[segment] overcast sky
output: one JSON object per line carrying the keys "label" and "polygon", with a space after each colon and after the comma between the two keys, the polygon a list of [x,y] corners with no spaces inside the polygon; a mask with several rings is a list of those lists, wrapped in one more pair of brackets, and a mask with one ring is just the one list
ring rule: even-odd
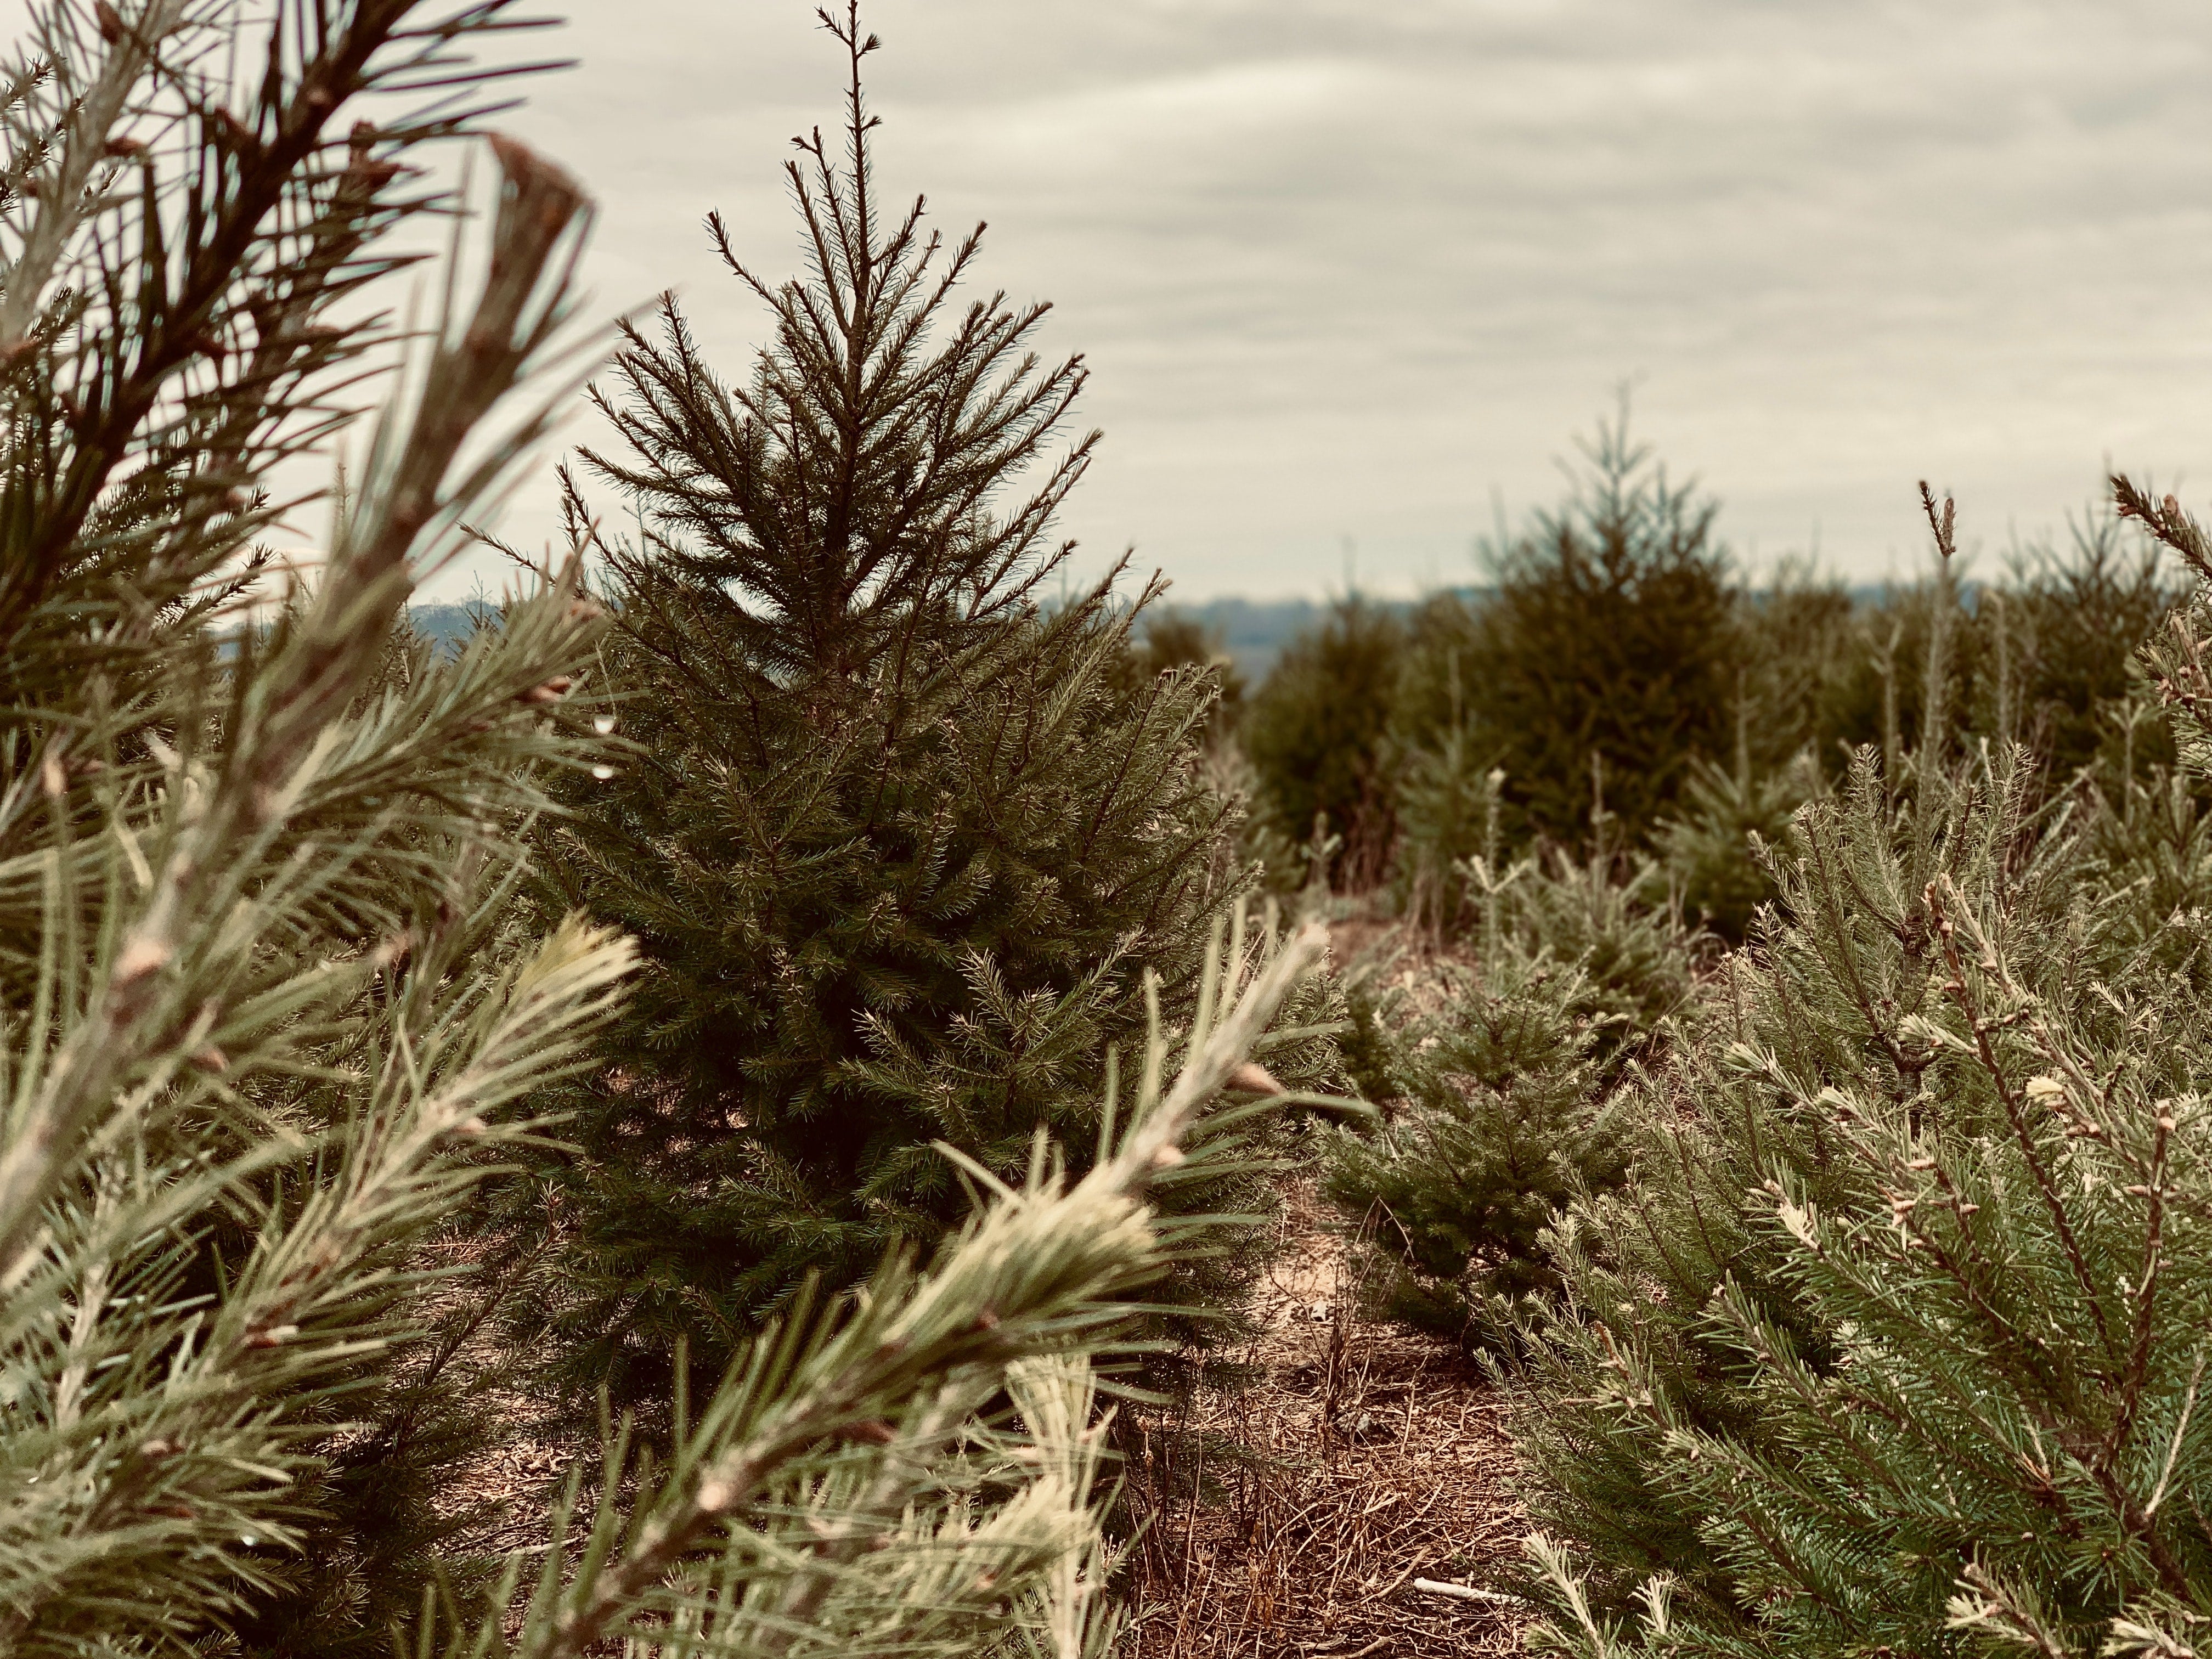
{"label": "overcast sky", "polygon": [[[2212,4],[2182,0],[870,0],[880,167],[889,186],[926,192],[948,234],[989,220],[981,281],[1054,303],[1046,346],[1086,353],[1095,375],[1080,416],[1107,436],[1065,522],[1092,568],[1128,545],[1176,579],[1177,596],[1322,594],[1346,579],[1386,592],[1472,578],[1471,538],[1558,491],[1554,463],[1630,379],[1643,431],[1723,499],[1726,537],[1749,563],[1814,544],[1829,568],[1858,579],[1911,568],[1921,556],[1914,481],[1956,490],[1967,536],[1990,549],[2055,525],[2094,493],[2106,459],[2185,488],[2212,470]],[[569,0],[571,70],[538,82],[510,125],[581,174],[601,200],[592,286],[609,311],[672,285],[720,362],[742,374],[762,312],[710,258],[698,221],[720,208],[743,255],[766,273],[793,270],[799,252],[779,170],[791,133],[837,119],[841,58],[804,0]],[[526,499],[510,526],[534,539],[550,521]]]}

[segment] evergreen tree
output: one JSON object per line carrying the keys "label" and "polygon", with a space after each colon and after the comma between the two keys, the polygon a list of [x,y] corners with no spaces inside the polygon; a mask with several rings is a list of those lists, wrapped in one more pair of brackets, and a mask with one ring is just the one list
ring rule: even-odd
{"label": "evergreen tree", "polygon": [[1484,595],[1447,588],[1428,595],[1407,616],[1401,670],[1392,700],[1389,739],[1393,750],[1401,755],[1432,751],[1468,725],[1482,659]]}
{"label": "evergreen tree", "polygon": [[[451,1503],[450,1468],[481,1426],[444,1351],[457,1299],[435,1300],[420,1255],[458,1182],[444,1145],[512,1139],[496,1109],[569,1062],[622,958],[612,942],[572,928],[540,945],[505,925],[515,823],[541,799],[533,773],[575,752],[557,703],[591,631],[573,593],[555,592],[516,615],[511,642],[438,667],[387,644],[415,564],[437,559],[538,422],[488,434],[484,417],[566,319],[562,276],[583,201],[560,173],[502,139],[493,277],[467,314],[443,318],[410,402],[390,412],[336,531],[316,597],[257,620],[250,602],[287,503],[270,495],[271,472],[339,428],[364,356],[396,344],[372,286],[405,263],[390,233],[439,202],[407,185],[409,159],[478,119],[455,49],[505,21],[506,6],[342,3],[249,24],[237,9],[145,1],[117,8],[42,7],[9,78],[0,440],[0,1018],[9,1085],[1,1176],[0,1644],[12,1652],[118,1651],[227,1632],[252,1651],[380,1649],[385,1617],[415,1607],[437,1564],[463,1575],[470,1509]],[[451,71],[460,95],[421,110],[394,96],[349,134],[337,114],[366,95]]]}
{"label": "evergreen tree", "polygon": [[1576,1193],[1613,1184],[1626,1169],[1594,1052],[1600,1029],[1577,1006],[1587,988],[1580,969],[1543,956],[1499,957],[1480,975],[1449,960],[1437,964],[1419,990],[1437,1005],[1431,1012],[1408,1016],[1388,1004],[1374,1012],[1383,1064],[1362,1084],[1390,1115],[1372,1134],[1343,1130],[1333,1146],[1322,1189],[1339,1211],[1358,1224],[1377,1268],[1370,1292],[1376,1311],[1472,1346],[1487,1346],[1510,1336],[1518,1299],[1554,1289],[1559,1280],[1540,1241],[1557,1212]]}
{"label": "evergreen tree", "polygon": [[2112,715],[2141,695],[2136,653],[2160,621],[2184,596],[2160,561],[2154,540],[2131,546],[2129,524],[2108,511],[2075,520],[2064,550],[2045,543],[2021,550],[2007,581],[1984,592],[1976,608],[1977,630],[1985,637],[1978,659],[1984,671],[1974,700],[1975,724],[2004,741],[2025,743],[2041,757],[2057,783],[2101,761],[2111,772],[2134,775],[2172,760],[2172,739],[2162,720],[2144,720],[2134,733],[2117,728]]}
{"label": "evergreen tree", "polygon": [[1599,813],[1610,816],[1616,842],[1638,843],[1679,796],[1696,757],[1725,757],[1732,737],[1736,652],[1735,602],[1725,553],[1712,538],[1716,504],[1670,481],[1647,447],[1631,441],[1626,410],[1584,447],[1590,470],[1560,509],[1539,514],[1528,532],[1492,552],[1497,592],[1480,611],[1480,639],[1469,670],[1470,715],[1484,763],[1504,769],[1520,830],[1574,846],[1592,835]]}
{"label": "evergreen tree", "polygon": [[2102,788],[2091,788],[2079,804],[2084,822],[2085,882],[2103,896],[2107,936],[2206,994],[2212,994],[2212,961],[2197,947],[2195,919],[2212,911],[2212,821],[2193,770],[2160,768],[2107,795]]}
{"label": "evergreen tree", "polygon": [[2180,594],[2155,552],[2108,510],[2094,510],[2071,524],[2066,544],[2041,541],[2014,550],[2002,579],[1980,584],[1945,560],[1928,579],[1891,587],[1836,620],[1824,602],[1845,596],[1801,586],[1759,598],[1747,613],[1754,757],[1762,777],[1779,769],[1796,749],[1809,744],[1826,770],[1863,744],[1901,757],[1921,749],[1929,682],[1926,661],[1939,624],[1945,629],[1944,740],[2027,745],[2041,758],[2046,787],[2062,789],[2086,769],[2111,777],[2131,768],[2136,778],[2173,758],[2166,722],[2147,708],[2136,653]]}
{"label": "evergreen tree", "polygon": [[1683,790],[1680,814],[1661,824],[1656,836],[1660,870],[1686,911],[1719,938],[1735,945],[1745,942],[1756,908],[1772,899],[1776,890],[1766,866],[1774,848],[1787,850],[1795,841],[1794,813],[1820,786],[1818,765],[1809,750],[1784,770],[1761,777],[1750,767],[1747,742],[1740,744],[1738,764],[1731,770],[1699,757]]}
{"label": "evergreen tree", "polygon": [[1468,915],[1462,861],[1485,854],[1497,864],[1499,793],[1504,780],[1472,726],[1469,684],[1479,658],[1481,625],[1479,605],[1449,590],[1431,596],[1417,607],[1408,622],[1402,665],[1394,692],[1387,744],[1399,831],[1395,873],[1395,897],[1411,926],[1440,940],[1455,932]]}
{"label": "evergreen tree", "polygon": [[1543,1235],[1570,1198],[1615,1185],[1626,1173],[1625,1143],[1613,1099],[1635,1066],[1660,1054],[1677,1017],[1689,1014],[1691,937],[1613,876],[1602,858],[1577,865],[1558,854],[1500,862],[1501,775],[1492,774],[1480,788],[1481,850],[1459,862],[1469,925],[1458,957],[1444,957],[1377,994],[1373,969],[1355,981],[1346,1059],[1364,1097],[1383,1108],[1380,1125],[1347,1127],[1331,1142],[1323,1192],[1358,1231],[1379,1273],[1368,1280],[1377,1311],[1474,1346],[1514,1342],[1519,1300],[1559,1288]]}
{"label": "evergreen tree", "polygon": [[270,474],[344,422],[343,387],[394,334],[357,296],[401,264],[389,233],[437,202],[405,185],[405,160],[478,118],[467,94],[422,112],[389,100],[380,127],[337,124],[356,99],[454,69],[453,48],[503,21],[504,6],[337,5],[256,26],[257,66],[234,10],[154,1],[118,8],[42,7],[8,91],[0,535],[0,984],[9,1098],[1,1162],[0,1644],[13,1652],[137,1651],[224,1632],[250,1651],[370,1651],[443,1569],[464,1582],[470,1510],[451,1503],[451,1469],[481,1425],[455,1397],[449,1310],[492,1287],[436,1298],[422,1252],[464,1179],[449,1147],[512,1141],[498,1109],[571,1063],[624,957],[612,940],[571,927],[539,944],[506,923],[517,820],[541,800],[536,774],[577,752],[560,699],[591,635],[590,608],[558,586],[517,611],[507,639],[438,665],[391,642],[395,607],[538,424],[487,434],[483,419],[567,318],[562,275],[583,201],[560,173],[504,140],[493,252],[501,267],[466,315],[444,319],[410,402],[386,416],[314,595],[257,620],[250,601],[280,514]]}
{"label": "evergreen tree", "polygon": [[1493,865],[1498,853],[1498,810],[1504,775],[1498,770],[1480,771],[1476,740],[1463,724],[1447,729],[1433,747],[1413,750],[1402,759],[1396,793],[1400,836],[1396,852],[1395,885],[1401,912],[1416,933],[1425,931],[1439,941],[1455,933],[1469,915],[1466,861],[1487,852]]}
{"label": "evergreen tree", "polygon": [[1287,644],[1251,702],[1242,736],[1259,785],[1256,808],[1285,841],[1293,845],[1335,843],[1320,874],[1358,890],[1376,884],[1388,869],[1395,833],[1388,763],[1389,733],[1405,636],[1396,617],[1354,592],[1337,602],[1317,628],[1302,632]]}
{"label": "evergreen tree", "polygon": [[[577,1391],[610,1382],[625,1402],[662,1399],[679,1337],[702,1382],[812,1276],[834,1289],[857,1282],[895,1241],[932,1239],[966,1212],[971,1197],[944,1142],[1001,1180],[1025,1169],[1039,1127],[1079,1150],[1096,1139],[1099,1074],[1114,1045],[1133,1053],[1146,1029],[1148,971],[1170,1025],[1185,1025],[1207,930],[1236,899],[1226,803],[1206,786],[1197,744],[1216,690],[1205,669],[1125,675],[1133,617],[1098,589],[1048,610],[1035,596],[1070,550],[1049,540],[1054,514],[1089,464],[1096,434],[1050,453],[1085,375],[1079,358],[1042,367],[1029,349],[1046,307],[950,302],[975,267],[977,235],[947,252],[914,207],[886,220],[877,200],[861,69],[876,46],[851,9],[827,21],[848,59],[843,159],[817,132],[788,169],[812,270],[776,288],[743,266],[710,221],[731,272],[769,308],[773,335],[744,385],[725,385],[704,361],[672,299],[655,336],[631,329],[597,401],[629,452],[585,461],[635,509],[635,537],[592,534],[620,622],[602,654],[626,740],[612,780],[574,787],[540,843],[547,914],[580,907],[637,939],[646,967],[597,1075],[571,1101],[574,1151],[544,1165],[554,1202],[526,1192],[523,1220],[553,1219],[562,1266],[546,1309]],[[1285,1050],[1277,1068],[1293,1079],[1315,1061]],[[1033,466],[1043,477],[1026,498],[1008,494]],[[1218,1182],[1190,1200],[1245,1198]]]}
{"label": "evergreen tree", "polygon": [[[1177,1040],[1151,1035],[1097,1168],[1069,1183],[1041,1143],[1022,1191],[1002,1188],[926,1272],[894,1260],[859,1302],[793,1317],[677,1421],[667,1461],[635,1459],[619,1427],[599,1459],[609,1478],[590,1512],[574,1479],[504,1557],[451,1528],[472,1478],[446,1397],[491,1359],[474,1340],[502,1285],[445,1247],[489,1170],[544,1127],[520,1103],[580,1065],[633,955],[618,938],[571,919],[537,938],[515,903],[524,820],[544,808],[548,770],[600,765],[584,669],[601,615],[566,573],[549,577],[455,653],[407,641],[398,619],[416,574],[449,554],[542,422],[493,415],[562,331],[581,194],[547,162],[495,138],[501,182],[473,301],[453,288],[343,496],[318,580],[262,614],[251,578],[276,515],[271,469],[343,427],[367,355],[394,343],[377,309],[393,227],[450,201],[404,183],[423,146],[480,120],[462,50],[506,9],[345,0],[277,13],[127,0],[115,8],[44,7],[8,98],[0,441],[0,1647],[11,1654],[450,1652],[576,1659],[629,1640],[636,1654],[1104,1653],[1115,1637],[1092,1490],[1103,1452],[1089,1356],[1127,1340],[1129,1298],[1177,1249],[1142,1202],[1187,1131],[1320,953],[1316,938],[1212,954]],[[331,137],[370,91],[385,124]],[[400,94],[428,81],[438,101],[412,118]]]}
{"label": "evergreen tree", "polygon": [[[1616,1193],[1576,1204],[1556,1237],[1571,1305],[1533,1349],[1522,1449],[1544,1480],[1537,1557],[1558,1600],[1538,1645],[1574,1653],[2032,1650],[2050,1655],[2189,1651],[2212,1613],[2212,1433],[2200,1408],[2212,1307],[2212,1127],[2197,1090],[2212,1053],[2200,989],[2146,933],[2132,877],[2109,886],[2064,815],[2034,810],[2039,790],[2020,763],[1998,752],[1942,767],[1923,755],[1889,778],[1863,753],[1844,793],[1801,814],[1802,853],[1780,863],[1782,900],[1756,951],[1729,958],[1714,1030],[1655,1085],[1639,1113],[1634,1177]],[[2202,599],[2158,643],[2151,659],[2189,732],[2200,732]],[[2171,500],[2155,507],[2121,483],[2121,505],[2211,574],[2203,536]],[[2202,913],[2169,914],[2182,955],[2203,954]]]}
{"label": "evergreen tree", "polygon": [[1842,688],[1868,665],[1870,643],[1852,594],[1836,580],[1820,580],[1809,565],[1785,558],[1764,587],[1741,593],[1737,611],[1737,657],[1729,712],[1735,728],[1737,754],[1747,760],[1754,788],[1787,770],[1808,751],[1825,776],[1841,772],[1856,745],[1880,741],[1880,725],[1846,731],[1839,722]]}
{"label": "evergreen tree", "polygon": [[1544,952],[1579,969],[1584,984],[1571,1006],[1597,1028],[1597,1051],[1607,1071],[1647,1054],[1660,1039],[1666,1021],[1684,1011],[1694,993],[1693,959],[1698,943],[1670,905],[1654,902],[1651,896],[1661,887],[1654,865],[1599,854],[1575,861],[1556,848],[1547,856],[1530,855],[1498,908],[1508,921],[1507,950],[1524,956]]}

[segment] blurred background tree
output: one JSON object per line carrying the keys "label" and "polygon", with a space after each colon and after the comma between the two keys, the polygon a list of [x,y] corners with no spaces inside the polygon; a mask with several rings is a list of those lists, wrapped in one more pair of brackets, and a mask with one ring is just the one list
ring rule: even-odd
{"label": "blurred background tree", "polygon": [[1395,838],[1395,804],[1388,770],[1389,732],[1405,640],[1405,627],[1394,613],[1353,592],[1338,600],[1319,628],[1291,640],[1249,706],[1242,736],[1257,780],[1257,807],[1293,845],[1334,836],[1338,844],[1325,863],[1328,878],[1354,888],[1371,887],[1387,871]]}

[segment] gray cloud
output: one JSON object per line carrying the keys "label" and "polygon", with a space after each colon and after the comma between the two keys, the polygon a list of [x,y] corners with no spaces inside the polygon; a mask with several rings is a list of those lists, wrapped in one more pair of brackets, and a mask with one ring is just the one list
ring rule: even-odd
{"label": "gray cloud", "polygon": [[[1099,559],[1131,540],[1189,592],[1314,590],[1342,577],[1341,538],[1357,538],[1361,579],[1384,586],[1459,577],[1495,488],[1518,506],[1553,492],[1551,461],[1630,374],[1647,432],[1725,498],[1731,538],[1768,554],[1819,538],[1831,563],[1861,575],[1918,556],[1911,488],[1923,474],[1954,489],[1986,541],[2054,523],[2094,489],[2105,456],[2169,477],[2197,463],[2212,399],[2204,375],[2212,267],[2210,15],[2187,3],[1651,0],[1127,0],[1111,6],[958,0],[878,0],[880,149],[889,181],[927,188],[947,228],[993,221],[985,280],[1057,301],[1053,343],[1086,350],[1097,374],[1086,414],[1108,429],[1107,448],[1068,521]],[[587,68],[539,97],[532,119],[608,191],[606,290],[678,278],[702,330],[736,360],[758,320],[703,260],[690,229],[704,206],[721,205],[749,253],[771,267],[793,247],[771,145],[800,123],[833,118],[836,67],[801,4],[597,3],[574,33]],[[643,99],[657,108],[625,124],[604,118]]]}
{"label": "gray cloud", "polygon": [[[2105,458],[2165,479],[2202,474],[2212,407],[2212,12],[2192,0],[872,0],[884,182],[927,191],[944,229],[990,220],[981,281],[1057,302],[1047,345],[1085,351],[1097,375],[1083,414],[1108,440],[1066,521],[1093,568],[1131,541],[1186,593],[1315,592],[1342,578],[1341,538],[1356,538],[1362,581],[1388,588],[1461,578],[1496,489],[1516,508],[1553,494],[1553,460],[1631,375],[1645,432],[1723,498],[1730,539],[1765,556],[1818,538],[1832,566],[1865,576],[1918,558],[1913,481],[1950,486],[1985,544],[2057,522],[2095,488]],[[777,169],[791,132],[837,118],[838,63],[806,0],[571,0],[576,70],[537,85],[512,125],[590,180],[604,202],[591,275],[610,309],[675,284],[700,332],[734,373],[759,333],[759,309],[712,262],[697,222],[719,207],[748,259],[779,273],[799,255]],[[544,533],[543,489],[516,506],[516,531]]]}

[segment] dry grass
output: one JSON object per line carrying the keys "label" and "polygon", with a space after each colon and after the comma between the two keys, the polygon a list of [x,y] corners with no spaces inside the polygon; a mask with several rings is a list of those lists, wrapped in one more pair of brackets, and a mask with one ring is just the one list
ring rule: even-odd
{"label": "dry grass", "polygon": [[1244,1357],[1249,1382],[1235,1390],[1205,1395],[1176,1420],[1135,1422],[1128,1486],[1147,1523],[1128,1565],[1140,1616],[1121,1649],[1129,1659],[1227,1659],[1231,1656],[1316,1656],[1322,1659],[1488,1654],[1517,1648],[1526,1608],[1508,1600],[1468,1601],[1414,1589],[1415,1578],[1481,1583],[1493,1566],[1517,1558],[1521,1526],[1500,1395],[1477,1368],[1444,1344],[1359,1318],[1358,1291],[1341,1239],[1327,1231],[1314,1194],[1301,1188],[1285,1208],[1284,1248],[1252,1309],[1261,1333]]}

